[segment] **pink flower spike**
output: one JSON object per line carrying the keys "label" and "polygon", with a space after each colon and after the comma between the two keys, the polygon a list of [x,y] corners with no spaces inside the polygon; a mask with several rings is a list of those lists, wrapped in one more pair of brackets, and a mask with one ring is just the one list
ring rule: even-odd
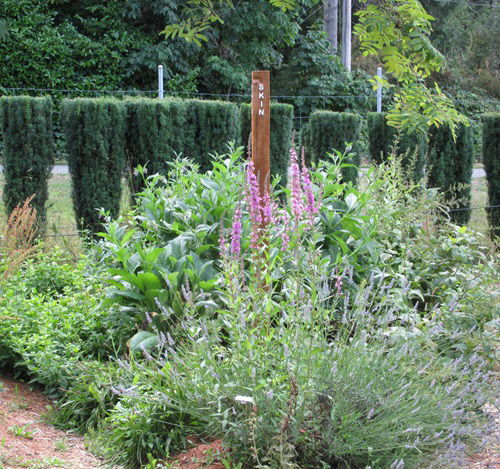
{"label": "pink flower spike", "polygon": [[227,257],[228,252],[228,248],[227,243],[222,230],[221,229],[219,240],[219,248],[221,257],[223,258]]}
{"label": "pink flower spike", "polygon": [[299,167],[298,162],[298,157],[295,148],[292,146],[290,150],[290,155],[291,177],[292,177],[291,184],[291,195],[292,213],[297,222],[299,221],[304,211],[304,207],[302,190],[301,185],[301,176]]}
{"label": "pink flower spike", "polygon": [[247,168],[247,182],[249,193],[249,209],[251,220],[255,228],[257,227],[262,223],[261,208],[260,191],[256,175],[255,174],[254,166],[252,161],[249,161]]}
{"label": "pink flower spike", "polygon": [[276,208],[276,202],[271,199],[269,194],[267,193],[263,196],[261,210],[262,211],[263,221],[265,224],[274,223],[274,215]]}
{"label": "pink flower spike", "polygon": [[290,236],[289,232],[290,226],[290,217],[287,211],[283,210],[280,215],[279,218],[282,225],[282,234],[281,232],[282,245],[281,250],[285,252],[288,248],[290,241]]}
{"label": "pink flower spike", "polygon": [[238,206],[234,214],[232,227],[231,234],[231,254],[235,256],[235,257],[239,257],[241,249],[241,240],[242,226],[241,219],[242,215],[240,206]]}
{"label": "pink flower spike", "polygon": [[304,161],[304,158],[302,158],[302,183],[306,201],[306,205],[305,209],[310,220],[312,221],[319,210],[314,197],[313,188],[309,173]]}

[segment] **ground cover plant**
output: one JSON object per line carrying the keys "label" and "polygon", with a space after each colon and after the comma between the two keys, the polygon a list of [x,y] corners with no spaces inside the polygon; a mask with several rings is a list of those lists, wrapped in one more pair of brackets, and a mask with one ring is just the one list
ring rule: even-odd
{"label": "ground cover plant", "polygon": [[129,213],[106,223],[102,237],[77,264],[60,253],[38,254],[2,282],[0,352],[1,362],[41,384],[58,399],[59,412],[53,416],[58,425],[89,432],[95,450],[126,467],[139,467],[154,459],[164,460],[185,446],[188,437],[223,439],[223,460],[232,467],[337,467],[342,468],[443,467],[463,457],[464,445],[480,445],[486,419],[481,407],[487,396],[488,365],[494,353],[489,332],[496,314],[484,285],[496,281],[493,267],[475,232],[443,221],[442,197],[435,191],[409,185],[397,162],[391,160],[368,172],[365,183],[356,187],[342,179],[343,154],[336,154],[309,171],[292,152],[289,187],[275,192],[272,200],[259,200],[251,165],[244,166],[241,149],[215,159],[212,171],[202,174],[196,165],[182,160],[171,162],[168,177],[150,175]]}

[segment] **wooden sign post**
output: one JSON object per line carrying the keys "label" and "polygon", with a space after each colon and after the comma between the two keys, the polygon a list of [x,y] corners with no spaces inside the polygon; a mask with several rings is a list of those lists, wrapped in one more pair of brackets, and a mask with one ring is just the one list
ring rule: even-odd
{"label": "wooden sign post", "polygon": [[251,135],[252,159],[254,166],[255,172],[259,182],[260,194],[261,198],[270,193],[270,71],[254,71],[252,74],[252,95],[251,118]]}

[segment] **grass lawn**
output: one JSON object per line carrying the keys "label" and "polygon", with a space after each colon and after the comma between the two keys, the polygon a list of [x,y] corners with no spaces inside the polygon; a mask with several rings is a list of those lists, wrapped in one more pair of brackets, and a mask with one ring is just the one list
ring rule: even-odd
{"label": "grass lawn", "polygon": [[[77,232],[75,217],[71,196],[71,180],[69,175],[62,175],[56,174],[51,177],[49,181],[49,196],[47,206],[47,216],[48,220],[45,244],[47,248],[57,245],[67,248],[73,253],[77,253],[81,246],[81,241]],[[6,223],[5,205],[0,200],[0,235],[4,231]],[[121,205],[123,210],[127,210],[129,206],[128,201],[129,194],[126,184],[122,183],[124,188]],[[3,174],[0,172],[0,197],[3,197],[3,187],[4,181]]]}

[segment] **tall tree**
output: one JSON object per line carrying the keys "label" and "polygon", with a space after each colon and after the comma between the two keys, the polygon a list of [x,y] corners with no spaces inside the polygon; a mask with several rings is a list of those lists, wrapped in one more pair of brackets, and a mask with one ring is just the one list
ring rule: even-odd
{"label": "tall tree", "polygon": [[338,0],[324,0],[324,19],[325,29],[329,40],[331,45],[332,52],[337,52],[338,48]]}

